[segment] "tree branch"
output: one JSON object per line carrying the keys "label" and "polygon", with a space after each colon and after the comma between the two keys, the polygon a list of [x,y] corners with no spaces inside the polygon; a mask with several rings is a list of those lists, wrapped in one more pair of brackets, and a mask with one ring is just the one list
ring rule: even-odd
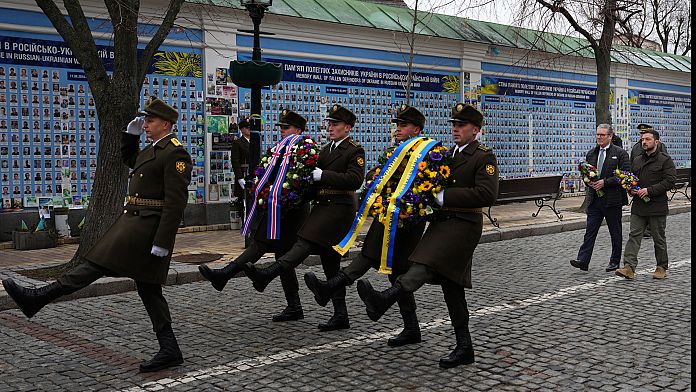
{"label": "tree branch", "polygon": [[595,38],[585,29],[579,25],[579,24],[566,8],[556,4],[557,3],[552,4],[544,0],[536,0],[536,2],[547,8],[553,12],[557,12],[563,15],[565,18],[577,32],[584,36],[589,42],[591,47],[595,49],[599,47],[599,44]]}
{"label": "tree branch", "polygon": [[170,3],[167,12],[158,29],[146,46],[139,61],[138,70],[138,81],[141,82],[143,81],[155,52],[166,38],[168,35],[174,23],[184,1],[185,0],[170,0]]}

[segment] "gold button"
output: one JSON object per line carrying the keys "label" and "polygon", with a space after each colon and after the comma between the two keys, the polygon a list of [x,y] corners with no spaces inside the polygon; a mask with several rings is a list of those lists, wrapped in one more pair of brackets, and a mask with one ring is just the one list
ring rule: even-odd
{"label": "gold button", "polygon": [[142,179],[143,175],[142,173],[138,175],[140,176],[138,177],[141,177]]}
{"label": "gold button", "polygon": [[127,213],[127,210],[124,210],[123,212],[124,214]]}
{"label": "gold button", "polygon": [[134,193],[136,194],[133,196],[138,197],[138,193]]}

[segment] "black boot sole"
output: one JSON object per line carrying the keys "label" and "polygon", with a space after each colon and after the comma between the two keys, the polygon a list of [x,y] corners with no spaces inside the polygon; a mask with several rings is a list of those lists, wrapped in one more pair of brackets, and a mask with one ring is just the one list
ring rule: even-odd
{"label": "black boot sole", "polygon": [[312,273],[309,272],[304,275],[304,280],[306,285],[314,295],[315,300],[320,306],[325,307],[330,300],[330,296],[325,297],[320,295],[318,287],[319,281],[317,277]]}
{"label": "black boot sole", "polygon": [[386,310],[380,312],[375,308],[374,299],[376,292],[368,281],[364,280],[359,280],[357,283],[357,290],[361,300],[365,303],[366,307],[366,311],[368,316],[371,320],[375,322],[379,320]]}
{"label": "black boot sole", "polygon": [[272,321],[275,322],[279,322],[298,321],[304,319],[304,314],[299,314],[301,315],[286,316],[282,316],[276,315],[278,316],[273,316]]}
{"label": "black boot sole", "polygon": [[22,288],[17,285],[12,279],[3,279],[2,282],[4,288],[7,293],[13,300],[17,305],[18,307],[27,318],[31,318],[42,308],[23,304],[24,295],[22,292]]}
{"label": "black boot sole", "polygon": [[177,358],[168,362],[159,364],[155,366],[149,367],[140,365],[139,369],[140,373],[149,373],[158,371],[183,364],[184,361],[183,358]]}
{"label": "black boot sole", "polygon": [[341,321],[334,324],[319,324],[318,327],[319,331],[324,332],[339,330],[345,329],[349,329],[350,327],[349,321],[346,319],[345,321]]}
{"label": "black boot sole", "polygon": [[399,347],[410,344],[417,344],[422,342],[422,337],[420,336],[415,337],[401,338],[401,337],[397,335],[396,337],[388,339],[387,344],[390,347]]}
{"label": "black boot sole", "polygon": [[218,291],[222,291],[226,285],[227,281],[222,282],[218,281],[217,277],[215,276],[215,272],[206,265],[201,264],[198,267],[199,272],[205,279],[209,281],[214,288]]}
{"label": "black boot sole", "polygon": [[442,368],[453,368],[462,365],[467,365],[475,363],[475,359],[470,359],[472,360],[451,361],[453,362],[440,360],[438,365]]}

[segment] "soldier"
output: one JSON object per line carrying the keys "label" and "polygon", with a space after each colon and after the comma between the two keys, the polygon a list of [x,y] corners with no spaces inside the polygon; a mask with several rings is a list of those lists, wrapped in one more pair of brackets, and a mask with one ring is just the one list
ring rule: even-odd
{"label": "soldier", "polygon": [[[361,252],[348,266],[344,268],[334,277],[327,276],[328,281],[321,281],[311,272],[305,274],[305,281],[308,287],[315,295],[315,299],[321,306],[325,306],[330,298],[337,292],[344,291],[346,287],[365,274],[372,267],[378,269],[380,264],[384,229],[384,225],[375,218],[372,223],[365,238]],[[421,237],[425,228],[425,221],[409,227],[398,228],[395,235],[392,261],[392,272],[389,276],[389,280],[393,284],[398,276],[407,271],[410,266],[408,259]],[[421,334],[416,313],[416,304],[413,294],[409,292],[400,296],[397,300],[404,323],[404,329],[395,337],[388,339],[388,345],[394,347],[421,342]],[[400,143],[418,135],[424,127],[425,117],[414,107],[403,105],[397,112],[396,117],[391,121],[397,124],[394,134],[396,142]],[[395,146],[388,149],[394,150]]]}
{"label": "soldier", "polygon": [[[291,209],[283,209],[281,219],[281,231],[279,239],[267,239],[267,230],[268,214],[267,210],[257,214],[250,223],[252,231],[252,240],[243,253],[223,268],[214,270],[205,265],[199,265],[199,270],[203,277],[207,279],[216,290],[221,291],[230,279],[243,269],[244,265],[257,262],[265,253],[274,252],[276,261],[291,248],[297,240],[297,234],[309,213],[309,206],[307,202],[298,207]],[[273,316],[272,320],[278,322],[299,320],[304,318],[299,295],[299,284],[294,270],[289,270],[280,275],[288,306],[279,314]],[[280,129],[281,140],[289,135],[298,134],[305,130],[307,121],[304,117],[288,109],[282,111],[276,124]],[[273,182],[275,174],[268,180]]]}
{"label": "soldier", "polygon": [[[30,318],[44,306],[56,299],[85,287],[103,276],[119,276],[132,278],[150,318],[161,349],[151,360],[143,362],[140,366],[140,372],[152,372],[183,363],[183,357],[171,326],[171,318],[168,305],[161,291],[166,280],[176,235],[187,201],[187,190],[191,177],[192,164],[190,156],[171,132],[173,124],[179,119],[177,111],[159,99],[153,98],[146,103],[144,112],[129,123],[123,135],[121,149],[123,161],[131,168],[127,201],[122,214],[99,241],[89,251],[78,266],[49,285],[36,289],[30,289],[19,286],[11,279],[2,280],[4,287],[26,316]],[[154,142],[140,151],[139,144],[142,131]]]}
{"label": "soldier", "polygon": [[391,287],[381,292],[374,290],[367,279],[360,280],[357,286],[360,297],[366,305],[368,317],[376,322],[403,293],[412,293],[426,283],[437,283],[441,286],[456,335],[456,347],[450,354],[440,359],[439,365],[445,369],[474,362],[474,353],[468,326],[469,316],[464,288],[471,288],[471,274],[472,256],[481,236],[483,223],[481,209],[494,204],[498,193],[498,170],[495,156],[488,147],[482,145],[474,139],[483,124],[483,115],[475,107],[459,103],[452,110],[452,131],[454,142],[451,182],[446,189],[438,193],[437,198],[442,209],[438,211],[410,258],[413,264],[407,272],[399,277]]}
{"label": "soldier", "polygon": [[234,196],[237,197],[237,205],[240,216],[245,216],[244,211],[244,201],[246,197],[245,193],[246,178],[248,175],[249,162],[250,130],[250,124],[247,119],[243,119],[239,122],[238,127],[242,136],[233,141],[231,152],[231,162],[236,183],[234,189]]}
{"label": "soldier", "polygon": [[[329,112],[327,118],[330,142],[321,148],[317,166],[313,173],[313,178],[317,187],[314,204],[309,217],[298,233],[299,238],[291,250],[266,269],[257,269],[252,265],[247,265],[245,271],[257,290],[262,292],[273,279],[284,271],[292,271],[311,254],[319,254],[325,274],[330,279],[339,272],[341,256],[331,247],[339,242],[350,229],[357,209],[355,192],[362,184],[364,177],[364,150],[349,137],[349,133],[355,124],[356,118],[354,113],[339,105],[334,105]],[[317,326],[322,331],[327,331],[350,328],[345,299],[345,288],[335,292],[331,297],[334,309],[334,313],[327,323],[322,323]]]}

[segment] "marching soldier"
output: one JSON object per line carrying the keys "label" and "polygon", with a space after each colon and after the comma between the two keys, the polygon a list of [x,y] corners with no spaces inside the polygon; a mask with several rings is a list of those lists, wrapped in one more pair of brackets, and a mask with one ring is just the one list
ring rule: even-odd
{"label": "marching soldier", "polygon": [[[256,214],[251,222],[252,235],[253,239],[242,254],[223,268],[214,270],[205,265],[199,265],[199,270],[203,277],[209,281],[216,290],[221,291],[230,279],[243,269],[246,264],[252,264],[258,261],[265,253],[274,252],[276,261],[291,248],[297,240],[297,234],[309,213],[309,206],[306,202],[299,207],[282,210],[281,223],[281,231],[279,239],[267,239],[268,212],[264,209],[263,213]],[[273,316],[272,320],[278,322],[304,319],[303,310],[300,302],[298,281],[294,270],[284,271],[280,276],[287,303],[287,307],[279,314]],[[304,131],[307,123],[306,119],[297,113],[286,109],[281,112],[277,125],[280,129],[281,140],[292,134],[299,134]],[[272,182],[277,172],[277,167],[274,172],[269,180]]]}
{"label": "marching soldier", "polygon": [[[187,188],[190,182],[192,166],[190,155],[172,133],[172,126],[178,121],[178,111],[156,98],[152,98],[146,103],[143,115],[132,120],[123,134],[121,150],[123,161],[131,168],[127,200],[123,213],[107,232],[87,254],[81,264],[49,285],[36,289],[29,289],[19,286],[11,279],[3,280],[3,286],[29,319],[47,304],[60,297],[82,289],[103,276],[122,276],[134,279],[139,294],[150,318],[161,349],[151,360],[143,362],[140,366],[140,372],[151,372],[178,365],[183,363],[183,357],[171,326],[172,322],[168,305],[162,293],[162,287],[165,283],[174,246],[175,238],[187,201]],[[144,130],[152,143],[140,151],[140,136]]]}
{"label": "marching soldier", "polygon": [[[313,293],[318,304],[325,306],[330,298],[337,292],[344,292],[346,287],[365,274],[372,267],[378,270],[380,263],[384,230],[384,225],[374,218],[365,238],[361,252],[352,262],[333,277],[327,275],[328,281],[320,281],[313,272],[306,273],[304,278],[308,287]],[[409,227],[397,228],[394,242],[392,262],[392,272],[389,276],[389,280],[393,284],[399,275],[407,271],[410,265],[409,258],[421,237],[425,228],[425,221]],[[400,296],[397,300],[404,323],[404,329],[395,337],[388,339],[388,345],[394,347],[421,342],[421,334],[416,313],[416,304],[413,294],[409,292]],[[414,107],[403,105],[397,112],[396,117],[391,121],[397,124],[394,135],[396,142],[400,143],[419,135],[425,125],[425,117]],[[390,147],[391,151],[396,148]]]}
{"label": "marching soldier", "polygon": [[[246,265],[246,272],[257,290],[262,292],[273,279],[284,271],[292,271],[311,254],[319,254],[325,274],[329,279],[339,273],[341,255],[331,247],[339,242],[350,229],[357,209],[355,191],[361,186],[364,176],[364,149],[349,138],[349,133],[355,124],[356,118],[354,113],[339,105],[334,105],[329,112],[327,118],[330,142],[321,148],[317,166],[313,173],[313,179],[318,187],[310,215],[298,234],[299,238],[291,250],[266,269],[257,269],[252,265]],[[322,323],[317,327],[322,331],[326,331],[350,328],[345,299],[345,289],[335,291],[331,298],[335,312],[327,323]]]}
{"label": "marching soldier", "polygon": [[451,117],[453,138],[456,145],[453,151],[453,159],[450,185],[436,196],[442,209],[438,212],[410,257],[413,264],[407,272],[399,277],[391,287],[381,292],[374,290],[368,280],[363,279],[358,282],[358,292],[367,308],[367,315],[376,322],[394,302],[405,293],[413,293],[425,283],[436,283],[441,285],[456,335],[456,347],[450,354],[440,359],[440,367],[447,368],[474,362],[474,353],[468,326],[469,316],[464,288],[471,288],[471,272],[472,256],[481,236],[483,223],[481,209],[495,203],[498,191],[498,170],[495,156],[489,148],[480,144],[474,139],[482,126],[483,116],[474,106],[459,103],[453,108]]}

